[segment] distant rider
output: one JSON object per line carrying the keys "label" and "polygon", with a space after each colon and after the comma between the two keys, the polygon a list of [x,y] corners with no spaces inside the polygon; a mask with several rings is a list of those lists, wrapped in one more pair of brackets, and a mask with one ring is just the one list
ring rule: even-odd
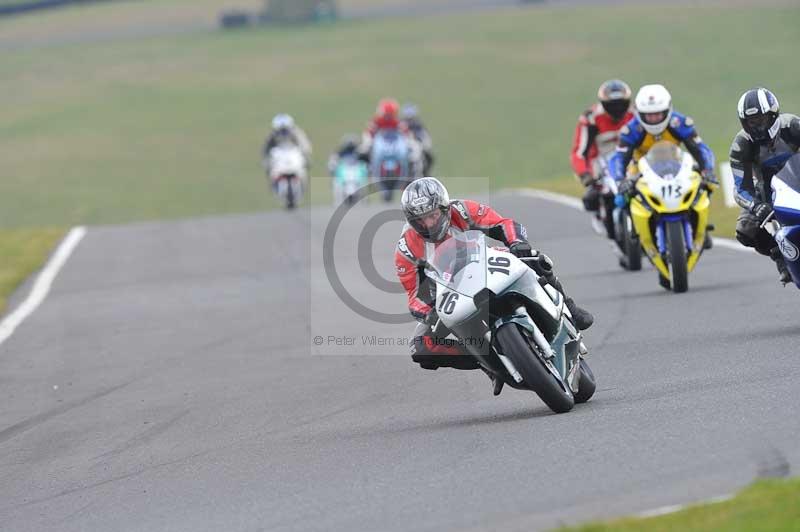
{"label": "distant rider", "polygon": [[358,148],[359,144],[358,139],[354,134],[348,134],[343,137],[337,150],[330,157],[328,161],[328,169],[330,174],[334,175],[339,162],[343,159],[358,157]]}
{"label": "distant rider", "polygon": [[603,157],[613,152],[618,144],[620,129],[634,116],[630,109],[631,99],[631,89],[623,80],[606,80],[598,89],[597,97],[598,101],[581,114],[575,130],[571,155],[571,165],[576,176],[585,189],[583,204],[587,211],[596,211],[599,207],[599,193],[594,185],[601,176],[601,170],[598,163],[598,157]]}
{"label": "distant rider", "polygon": [[306,134],[301,128],[297,126],[293,118],[287,114],[278,114],[273,119],[271,125],[271,130],[264,144],[262,151],[262,156],[264,163],[264,167],[268,175],[270,175],[269,163],[271,150],[282,143],[287,142],[298,147],[303,154],[307,170],[309,166],[312,149],[311,144]]}
{"label": "distant rider", "polygon": [[771,179],[784,165],[788,159],[800,149],[800,118],[794,114],[780,113],[778,100],[771,91],[759,87],[747,91],[738,99],[737,112],[742,128],[734,138],[730,151],[730,161],[736,189],[736,201],[743,208],[737,220],[736,231],[737,240],[745,246],[753,248],[762,255],[770,256],[777,266],[781,282],[785,284],[791,282],[791,276],[774,239],[761,225],[772,210]]}
{"label": "distant rider", "polygon": [[[401,201],[403,213],[407,221],[395,251],[395,263],[398,276],[407,293],[410,314],[420,321],[415,331],[412,346],[412,360],[425,369],[435,370],[439,367],[453,367],[459,369],[476,369],[480,368],[473,356],[467,356],[454,340],[444,340],[449,333],[442,325],[434,335],[431,328],[438,318],[433,304],[435,300],[435,285],[424,274],[424,261],[426,245],[436,246],[449,238],[451,230],[480,230],[488,236],[505,244],[516,257],[535,257],[539,260],[527,262],[532,268],[565,296],[565,302],[578,328],[585,331],[593,322],[593,316],[565,295],[563,287],[553,271],[553,263],[546,255],[533,249],[528,242],[525,228],[510,218],[504,218],[489,206],[470,200],[450,200],[447,190],[439,180],[426,176],[410,183],[404,192]],[[494,380],[495,396],[501,392],[502,380]]]}
{"label": "distant rider", "polygon": [[[384,130],[396,131],[405,137],[409,147],[409,163],[413,166],[420,164],[421,148],[406,124],[400,118],[400,106],[396,99],[386,98],[379,101],[376,112],[367,128],[363,133],[361,142],[358,149],[360,158],[369,163],[371,154],[374,137],[379,131]],[[422,168],[414,168],[411,175],[417,175],[416,169],[421,172]]]}
{"label": "distant rider", "polygon": [[416,105],[409,103],[403,106],[401,113],[401,118],[422,148],[423,159],[423,176],[430,176],[435,159],[433,153],[433,144],[431,135],[419,116],[419,110]]}

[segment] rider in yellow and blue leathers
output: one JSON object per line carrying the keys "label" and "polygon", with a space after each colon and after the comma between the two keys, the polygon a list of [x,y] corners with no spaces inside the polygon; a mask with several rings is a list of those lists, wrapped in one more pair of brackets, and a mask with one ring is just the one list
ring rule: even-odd
{"label": "rider in yellow and blue leathers", "polygon": [[678,145],[683,144],[696,161],[703,180],[709,189],[715,188],[718,182],[714,174],[715,158],[711,149],[705,144],[696,131],[692,118],[673,110],[671,95],[663,85],[645,85],[639,91],[635,100],[635,116],[620,130],[620,138],[616,151],[609,164],[611,175],[619,185],[618,204],[624,201],[623,197],[631,193],[635,184],[635,179],[625,179],[629,163],[645,155],[656,142],[665,141]]}

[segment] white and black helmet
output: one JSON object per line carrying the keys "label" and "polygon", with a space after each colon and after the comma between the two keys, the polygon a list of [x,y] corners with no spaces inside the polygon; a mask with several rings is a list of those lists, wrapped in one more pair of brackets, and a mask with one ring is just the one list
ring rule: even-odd
{"label": "white and black helmet", "polygon": [[286,131],[290,130],[295,127],[295,122],[291,115],[282,113],[275,116],[272,121],[272,129],[276,131]]}
{"label": "white and black helmet", "polygon": [[[444,239],[450,226],[450,202],[449,195],[445,187],[438,179],[431,177],[424,177],[411,182],[404,191],[401,199],[402,211],[408,223],[426,240],[433,242],[438,242]],[[434,225],[429,227],[428,219],[423,221],[437,210],[440,214]]]}
{"label": "white and black helmet", "polygon": [[745,132],[753,142],[760,144],[768,143],[776,137],[780,128],[779,117],[779,102],[773,93],[767,89],[759,87],[747,91],[740,97],[737,108],[739,120]]}
{"label": "white and black helmet", "polygon": [[638,92],[635,99],[635,107],[639,121],[643,128],[652,135],[661,135],[666,129],[672,116],[673,108],[671,96],[669,92],[663,85],[656,84],[642,86]]}

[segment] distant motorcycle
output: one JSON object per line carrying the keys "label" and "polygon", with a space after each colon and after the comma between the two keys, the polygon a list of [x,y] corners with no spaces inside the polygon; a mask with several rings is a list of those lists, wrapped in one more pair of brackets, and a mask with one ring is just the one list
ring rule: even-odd
{"label": "distant motorcycle", "polygon": [[688,291],[688,275],[694,268],[703,251],[706,240],[710,202],[708,191],[703,185],[692,156],[669,142],[660,142],[652,146],[647,155],[639,160],[638,167],[641,176],[636,183],[636,193],[631,199],[629,206],[631,219],[635,230],[635,234],[648,258],[658,271],[660,285],[677,293]]}
{"label": "distant motorcycle", "polygon": [[522,260],[506,251],[489,247],[482,232],[473,230],[464,232],[458,231],[438,246],[430,246],[426,254],[426,275],[436,283],[436,305],[438,321],[434,328],[445,327],[455,335],[486,372],[515,388],[533,391],[556,413],[571,411],[575,403],[587,402],[594,394],[596,386],[594,376],[584,358],[588,353],[581,334],[575,326],[561,294],[540,277]]}
{"label": "distant motorcycle", "polygon": [[796,286],[800,289],[800,234],[800,154],[795,154],[787,161],[782,169],[771,179],[771,186],[773,202],[773,211],[762,225],[774,238],[785,260],[788,269]]}
{"label": "distant motorcycle", "polygon": [[335,205],[339,205],[345,203],[352,205],[358,202],[361,197],[362,192],[368,181],[368,169],[366,163],[359,159],[354,155],[352,156],[342,157],[338,162],[333,172],[333,196]]}
{"label": "distant motorcycle", "polygon": [[302,199],[307,182],[307,172],[305,158],[300,148],[292,143],[284,142],[272,148],[269,153],[267,166],[270,172],[270,180],[274,191],[287,209],[294,209]]}
{"label": "distant motorcycle", "polygon": [[595,175],[599,176],[597,180],[592,184],[599,197],[599,202],[598,209],[594,214],[592,218],[592,223],[593,227],[598,234],[603,235],[610,239],[615,239],[615,226],[613,214],[615,206],[614,199],[617,193],[617,186],[615,181],[608,171],[608,162],[613,155],[613,151],[605,156],[601,157],[596,160],[596,170]]}
{"label": "distant motorcycle", "polygon": [[410,155],[411,148],[406,137],[396,130],[382,129],[375,134],[373,141],[370,158],[370,174],[374,182],[378,184],[385,202],[392,201],[394,190],[398,188],[398,183],[409,182],[413,179],[412,166]]}

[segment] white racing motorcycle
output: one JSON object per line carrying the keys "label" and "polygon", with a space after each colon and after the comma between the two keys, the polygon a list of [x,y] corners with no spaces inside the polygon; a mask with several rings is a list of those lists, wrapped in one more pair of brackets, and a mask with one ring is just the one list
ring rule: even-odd
{"label": "white racing motorcycle", "polygon": [[265,164],[269,169],[272,187],[275,192],[287,209],[294,209],[303,196],[307,181],[307,172],[305,158],[300,148],[293,144],[286,142],[278,145],[271,149]]}
{"label": "white racing motorcycle", "polygon": [[533,391],[556,413],[571,411],[574,404],[588,401],[594,393],[596,385],[592,372],[584,358],[588,352],[561,294],[541,278],[520,259],[508,252],[487,246],[484,234],[479,231],[455,231],[449,239],[437,246],[429,243],[426,250],[426,275],[436,283],[436,306],[439,319],[433,331],[444,325],[455,335],[470,354],[474,356],[485,371],[515,388]]}

